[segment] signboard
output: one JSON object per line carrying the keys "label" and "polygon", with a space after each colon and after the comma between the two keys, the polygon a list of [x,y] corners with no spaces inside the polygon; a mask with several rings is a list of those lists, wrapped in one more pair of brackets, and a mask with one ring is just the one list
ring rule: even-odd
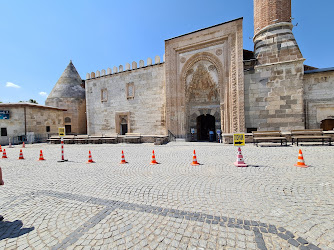
{"label": "signboard", "polygon": [[233,134],[233,140],[234,146],[244,146],[245,144],[245,134]]}
{"label": "signboard", "polygon": [[194,134],[195,133],[195,129],[193,128],[191,128],[191,134]]}
{"label": "signboard", "polygon": [[9,110],[0,110],[0,119],[9,119]]}
{"label": "signboard", "polygon": [[65,127],[59,127],[58,129],[59,135],[60,137],[65,136]]}
{"label": "signboard", "polygon": [[217,132],[218,136],[219,135],[221,134],[221,130],[218,129]]}

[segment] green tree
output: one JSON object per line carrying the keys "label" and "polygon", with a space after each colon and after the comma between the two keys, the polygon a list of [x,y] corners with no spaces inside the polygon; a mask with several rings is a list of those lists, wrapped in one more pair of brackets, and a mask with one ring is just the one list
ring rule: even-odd
{"label": "green tree", "polygon": [[28,102],[31,103],[33,103],[38,104],[36,100],[31,99],[30,98]]}

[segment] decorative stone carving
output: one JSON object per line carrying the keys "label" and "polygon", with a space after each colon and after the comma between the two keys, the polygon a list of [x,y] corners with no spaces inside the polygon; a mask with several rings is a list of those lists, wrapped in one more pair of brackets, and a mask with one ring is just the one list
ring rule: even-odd
{"label": "decorative stone carving", "polygon": [[217,57],[218,56],[222,55],[223,52],[222,49],[217,49],[216,52]]}
{"label": "decorative stone carving", "polygon": [[194,70],[193,69],[189,69],[186,74],[186,76],[188,76],[194,73]]}
{"label": "decorative stone carving", "polygon": [[86,75],[86,79],[90,79],[90,74],[88,72]]}
{"label": "decorative stone carving", "polygon": [[[231,80],[232,100],[231,99],[232,107],[232,131],[234,132],[238,132],[238,111],[237,100],[238,96],[237,89],[237,83],[236,76],[237,78],[236,71],[236,55],[234,46],[231,46],[231,66],[232,72],[230,78],[231,76]],[[235,41],[232,42],[235,43]]]}
{"label": "decorative stone carving", "polygon": [[112,69],[110,68],[107,69],[107,73],[108,75],[112,74]]}
{"label": "decorative stone carving", "polygon": [[102,69],[101,72],[101,76],[105,76],[106,74],[106,73],[105,69]]}
{"label": "decorative stone carving", "polygon": [[119,65],[119,72],[123,72],[123,65]]}
{"label": "decorative stone carving", "polygon": [[140,60],[139,62],[139,66],[140,68],[145,66],[145,65],[143,60]]}
{"label": "decorative stone carving", "polygon": [[132,69],[129,67],[131,67],[129,63],[126,63],[125,65],[125,69],[126,71]]}
{"label": "decorative stone carving", "polygon": [[180,61],[181,63],[185,63],[186,59],[185,57],[181,57]]}
{"label": "decorative stone carving", "polygon": [[91,78],[95,78],[95,73],[93,72],[91,72]]}
{"label": "decorative stone carving", "polygon": [[132,64],[132,69],[137,69],[137,62],[133,61]]}
{"label": "decorative stone carving", "polygon": [[115,65],[113,68],[113,72],[116,73],[118,72],[118,69]]}
{"label": "decorative stone carving", "polygon": [[202,63],[200,63],[197,68],[193,75],[190,83],[187,87],[186,94],[187,100],[190,102],[202,103],[213,102],[218,102],[219,100],[218,92],[216,83],[213,80],[209,72]]}
{"label": "decorative stone carving", "polygon": [[100,77],[100,71],[98,69],[96,72],[96,77]]}
{"label": "decorative stone carving", "polygon": [[210,65],[208,68],[209,71],[217,71],[216,67],[214,65]]}

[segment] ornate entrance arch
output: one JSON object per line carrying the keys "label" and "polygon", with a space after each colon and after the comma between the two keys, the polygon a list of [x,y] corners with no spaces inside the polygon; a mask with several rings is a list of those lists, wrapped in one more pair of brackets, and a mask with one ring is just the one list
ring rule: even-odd
{"label": "ornate entrance arch", "polygon": [[[166,129],[169,130],[178,137],[185,138],[189,138],[191,119],[194,113],[200,112],[213,114],[217,113],[219,118],[216,117],[215,122],[216,128],[219,127],[224,133],[243,132],[245,128],[244,105],[244,85],[243,62],[242,29],[242,20],[240,19],[170,39],[165,41],[165,50],[166,58],[165,62],[166,86]],[[199,86],[206,87],[205,91],[201,92]],[[210,103],[205,106],[205,97]],[[197,77],[203,71],[204,77]],[[196,105],[195,100],[199,100],[200,105]],[[201,69],[198,64],[202,64]],[[215,86],[212,91],[208,91]],[[194,75],[197,75],[194,80]]]}
{"label": "ornate entrance arch", "polygon": [[185,117],[184,130],[187,131],[186,138],[191,139],[191,129],[195,129],[195,137],[199,140],[206,140],[203,130],[208,130],[209,128],[203,127],[198,125],[198,117],[201,116],[205,117],[206,115],[214,117],[213,123],[210,128],[215,131],[222,128],[221,127],[220,106],[224,99],[223,94],[223,67],[219,59],[211,53],[205,52],[201,52],[190,57],[183,67],[180,78],[185,95]]}

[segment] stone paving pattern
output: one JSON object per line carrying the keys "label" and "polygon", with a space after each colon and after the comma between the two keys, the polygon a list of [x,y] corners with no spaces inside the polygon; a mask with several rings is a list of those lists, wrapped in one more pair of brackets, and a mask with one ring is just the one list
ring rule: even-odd
{"label": "stone paving pattern", "polygon": [[[297,161],[299,147],[257,147],[247,144],[242,150],[246,163],[251,165],[247,168],[237,168],[232,164],[236,160],[237,150],[234,146],[210,143],[188,143],[176,142],[161,146],[151,144],[83,145],[65,145],[65,157],[70,161],[60,163],[60,145],[36,144],[27,146],[23,151],[25,160],[18,160],[20,145],[13,148],[6,148],[8,159],[0,159],[0,165],[3,171],[5,185],[0,188],[0,212],[6,219],[0,223],[0,249],[334,249],[334,147],[324,146],[302,146],[304,158],[309,168],[304,169],[293,166]],[[195,148],[198,161],[204,165],[191,166],[192,154]],[[150,165],[152,148],[160,165]],[[88,157],[88,150],[92,150],[94,164],[86,164]],[[122,149],[129,164],[120,165]],[[43,149],[45,161],[37,161],[40,149]]]}

